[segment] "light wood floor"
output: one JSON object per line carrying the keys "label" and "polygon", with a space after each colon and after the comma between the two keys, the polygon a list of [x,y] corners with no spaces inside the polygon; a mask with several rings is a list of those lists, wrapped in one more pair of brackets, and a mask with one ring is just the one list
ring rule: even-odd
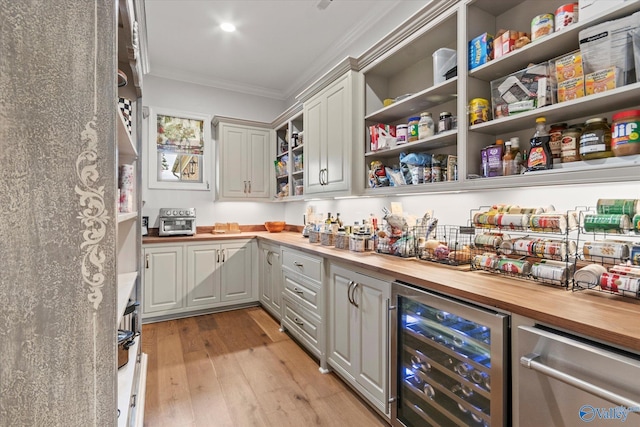
{"label": "light wood floor", "polygon": [[253,308],[143,325],[143,350],[148,356],[148,370],[145,412],[145,427],[168,426],[175,427],[316,426],[388,426],[383,420],[369,408],[334,374],[321,374],[315,361],[284,333],[278,331],[279,324],[262,309]]}

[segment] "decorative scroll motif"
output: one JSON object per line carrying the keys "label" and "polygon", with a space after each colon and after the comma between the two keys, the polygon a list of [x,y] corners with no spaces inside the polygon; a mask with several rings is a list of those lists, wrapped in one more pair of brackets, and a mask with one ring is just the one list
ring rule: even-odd
{"label": "decorative scroll motif", "polygon": [[106,234],[107,224],[110,219],[105,208],[104,197],[104,186],[96,186],[99,176],[97,168],[97,147],[96,116],[94,116],[81,133],[81,140],[86,146],[76,160],[76,172],[81,184],[75,186],[75,191],[80,197],[79,203],[82,208],[78,217],[85,228],[82,234],[84,240],[80,246],[84,253],[82,264],[82,271],[83,281],[89,288],[88,300],[93,304],[94,310],[98,309],[103,298],[102,290],[105,280],[103,269],[106,256],[100,245]]}

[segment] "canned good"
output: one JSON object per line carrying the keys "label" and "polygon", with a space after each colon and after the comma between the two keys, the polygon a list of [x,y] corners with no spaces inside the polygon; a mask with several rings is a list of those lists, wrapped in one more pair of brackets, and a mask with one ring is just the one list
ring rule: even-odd
{"label": "canned good", "polygon": [[531,263],[525,260],[521,260],[506,258],[499,260],[497,265],[497,269],[503,272],[516,274],[521,275],[529,275],[531,272]]}
{"label": "canned good", "polygon": [[496,218],[497,225],[501,228],[518,229],[523,229],[527,227],[529,219],[529,215],[513,214],[499,214]]}
{"label": "canned good", "polygon": [[632,221],[632,226],[633,230],[637,233],[640,233],[640,213],[634,215]]}
{"label": "canned good", "polygon": [[532,256],[535,252],[535,246],[538,240],[534,238],[522,238],[514,240],[512,248],[514,253],[521,255],[528,255]]}
{"label": "canned good", "polygon": [[617,233],[617,234],[630,232],[631,222],[628,215],[624,214],[587,214],[584,218],[584,230],[587,232],[600,232]]}
{"label": "canned good", "polygon": [[531,273],[534,278],[538,279],[555,281],[565,283],[568,281],[568,269],[566,265],[545,262],[543,263],[534,263],[532,266]]}
{"label": "canned good", "polygon": [[448,112],[441,112],[439,116],[438,130],[438,134],[439,133],[453,129],[452,128],[452,113]]}
{"label": "canned good", "polygon": [[565,233],[568,227],[567,220],[567,216],[563,214],[553,214],[550,213],[546,214],[538,214],[530,216],[529,227],[532,231],[543,232],[556,232]]}
{"label": "canned good", "polygon": [[601,275],[607,272],[606,268],[601,265],[597,264],[590,264],[576,271],[573,276],[576,286],[587,289],[595,287],[599,284]]}
{"label": "canned good", "polygon": [[560,6],[556,11],[555,14],[555,31],[558,31],[574,23],[578,22],[578,3],[571,3]]}
{"label": "canned good", "polygon": [[475,255],[472,261],[472,266],[477,269],[492,270],[496,268],[497,260],[498,260],[496,256],[492,254],[484,254],[482,255]]}
{"label": "canned good", "polygon": [[622,242],[608,241],[596,241],[592,242],[585,242],[583,246],[583,254],[586,260],[601,260],[602,258],[617,259],[625,259],[629,257],[629,248],[627,244]]}
{"label": "canned good", "polygon": [[482,98],[475,98],[470,101],[469,106],[469,116],[470,124],[472,125],[486,122],[490,120],[489,115],[489,100]]}
{"label": "canned good", "polygon": [[557,240],[543,240],[541,239],[536,242],[533,248],[533,255],[540,258],[545,258],[566,259],[568,251],[567,244],[566,242]]}
{"label": "canned good", "polygon": [[618,274],[606,272],[602,274],[599,281],[601,289],[617,293],[624,293],[628,292],[637,295],[640,288],[640,278],[636,277],[624,276]]}
{"label": "canned good", "polygon": [[630,261],[633,265],[640,266],[640,244],[635,244],[631,247],[630,252]]}
{"label": "canned good", "polygon": [[532,19],[531,26],[531,40],[533,41],[550,34],[554,33],[554,16],[549,13],[538,15]]}
{"label": "canned good", "polygon": [[598,214],[625,214],[629,216],[629,217],[633,217],[636,212],[638,212],[639,200],[635,199],[599,199],[596,206],[596,210]]}
{"label": "canned good", "polygon": [[476,247],[481,247],[494,249],[500,247],[503,240],[501,235],[495,234],[484,233],[476,235],[474,239],[474,243]]}
{"label": "canned good", "polygon": [[610,268],[608,272],[622,275],[636,277],[640,277],[640,267],[636,266],[621,265],[617,265]]}

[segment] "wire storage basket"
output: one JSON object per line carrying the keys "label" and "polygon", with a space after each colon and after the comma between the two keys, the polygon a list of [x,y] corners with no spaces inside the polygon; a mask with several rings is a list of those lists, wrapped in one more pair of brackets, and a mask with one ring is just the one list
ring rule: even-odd
{"label": "wire storage basket", "polygon": [[471,263],[473,243],[475,232],[475,227],[463,226],[439,225],[432,231],[430,227],[426,225],[415,226],[414,233],[416,237],[416,257],[421,260],[450,265],[467,265]]}

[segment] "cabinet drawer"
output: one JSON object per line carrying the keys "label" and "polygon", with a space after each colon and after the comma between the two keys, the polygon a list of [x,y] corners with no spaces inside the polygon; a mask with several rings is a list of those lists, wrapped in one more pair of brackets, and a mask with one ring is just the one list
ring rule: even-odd
{"label": "cabinet drawer", "polygon": [[321,282],[322,278],[322,259],[296,251],[289,249],[283,249],[282,266],[294,272],[304,275],[304,276],[316,281]]}
{"label": "cabinet drawer", "polygon": [[305,347],[319,357],[320,355],[320,334],[321,322],[312,314],[303,309],[302,307],[286,298],[284,298],[284,310],[283,323],[288,328],[290,333],[300,340]]}
{"label": "cabinet drawer", "polygon": [[291,300],[295,301],[304,307],[319,315],[320,315],[319,307],[318,306],[320,297],[319,296],[320,290],[317,286],[312,284],[307,281],[301,280],[295,275],[285,272],[284,275],[284,292]]}

